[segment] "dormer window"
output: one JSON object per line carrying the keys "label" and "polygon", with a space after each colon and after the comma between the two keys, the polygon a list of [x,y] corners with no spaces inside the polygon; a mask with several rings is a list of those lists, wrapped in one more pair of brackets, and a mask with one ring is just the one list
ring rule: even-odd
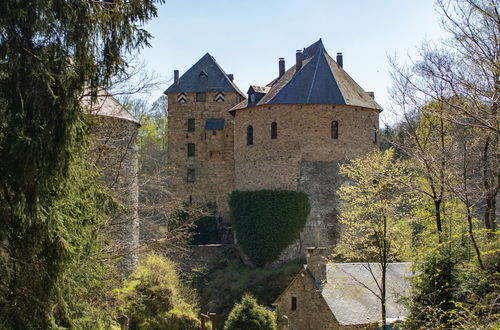
{"label": "dormer window", "polygon": [[250,96],[250,101],[251,103],[255,103],[256,98],[255,93],[252,93]]}
{"label": "dormer window", "polygon": [[201,71],[199,75],[200,78],[207,78],[208,76],[208,75],[205,71]]}

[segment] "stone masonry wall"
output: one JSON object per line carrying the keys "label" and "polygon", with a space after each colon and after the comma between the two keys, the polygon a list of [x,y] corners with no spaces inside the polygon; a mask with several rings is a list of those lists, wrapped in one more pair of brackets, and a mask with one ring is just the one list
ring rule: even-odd
{"label": "stone masonry wall", "polygon": [[[240,100],[241,96],[234,92],[225,92],[225,102],[215,102],[216,92],[206,92],[206,102],[196,102],[196,93],[187,93],[187,103],[183,104],[178,103],[176,93],[169,94],[168,100],[169,118],[168,142],[169,190],[176,197],[202,206],[210,202],[216,202],[219,215],[228,222],[228,203],[229,193],[234,190],[234,119],[227,111]],[[204,131],[205,121],[209,118],[225,118],[224,130],[214,131]],[[187,157],[187,143],[195,143],[195,157]],[[192,133],[187,131],[187,123],[189,118],[195,118],[195,129]],[[194,169],[195,182],[187,182],[187,169]]]}
{"label": "stone masonry wall", "polygon": [[133,122],[113,117],[98,116],[98,127],[95,135],[96,143],[95,161],[98,167],[102,170],[106,184],[123,207],[122,209],[110,218],[109,234],[112,240],[112,251],[122,256],[119,262],[119,269],[126,274],[137,264],[137,251],[139,236],[138,201],[138,157],[136,139],[138,124]]}
{"label": "stone masonry wall", "polygon": [[[235,189],[241,190],[279,189],[301,191],[308,194],[311,207],[311,212],[299,239],[285,250],[276,263],[280,263],[296,259],[303,259],[305,248],[309,246],[333,246],[338,238],[338,197],[335,192],[344,181],[338,174],[339,163],[361,156],[375,149],[377,145],[372,142],[372,133],[374,128],[378,130],[378,111],[349,106],[315,105],[267,105],[237,111],[235,121]],[[252,125],[254,134],[254,145],[246,146],[246,133],[248,125]],[[338,139],[331,139],[331,121],[338,121]],[[270,137],[271,124],[274,120],[278,126],[278,137],[274,140]]]}
{"label": "stone masonry wall", "polygon": [[[278,329],[283,330],[315,330],[320,329],[328,330],[339,329],[339,325],[317,287],[307,271],[303,269],[277,300],[275,304],[277,313]],[[296,298],[296,309],[292,311],[292,297]]]}

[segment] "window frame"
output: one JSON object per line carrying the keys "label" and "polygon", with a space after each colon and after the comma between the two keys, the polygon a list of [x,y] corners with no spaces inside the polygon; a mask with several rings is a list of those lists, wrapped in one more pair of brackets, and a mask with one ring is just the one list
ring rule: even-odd
{"label": "window frame", "polygon": [[194,132],[196,129],[196,122],[195,118],[188,118],[187,121],[187,131],[190,132]]}
{"label": "window frame", "polygon": [[195,96],[196,102],[201,102],[199,103],[206,102],[207,98],[206,92],[196,92],[196,98]]}
{"label": "window frame", "polygon": [[331,129],[330,127],[331,135],[331,139],[335,139],[335,140],[339,138],[339,125],[338,121],[335,121],[335,120],[331,122]]}
{"label": "window frame", "polygon": [[247,146],[252,145],[254,144],[254,140],[253,127],[252,125],[248,125],[247,127],[246,144]]}
{"label": "window frame", "polygon": [[194,183],[195,181],[195,169],[193,168],[188,168],[187,171],[187,179],[186,177],[187,183]]}
{"label": "window frame", "polygon": [[290,307],[291,311],[296,311],[297,309],[297,297],[295,296],[291,296],[291,305]]}
{"label": "window frame", "polygon": [[195,143],[187,143],[187,157],[195,157],[196,155],[196,147]]}

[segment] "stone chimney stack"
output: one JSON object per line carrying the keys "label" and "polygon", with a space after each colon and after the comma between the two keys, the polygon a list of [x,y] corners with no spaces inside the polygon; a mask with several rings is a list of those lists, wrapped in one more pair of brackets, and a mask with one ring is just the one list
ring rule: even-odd
{"label": "stone chimney stack", "polygon": [[302,50],[297,50],[296,53],[296,69],[297,73],[301,68],[302,66],[302,62],[303,56]]}
{"label": "stone chimney stack", "polygon": [[343,55],[340,51],[339,53],[337,53],[336,57],[336,61],[340,68],[343,68]]}
{"label": "stone chimney stack", "polygon": [[326,278],[327,248],[323,247],[307,247],[307,267],[314,277],[317,282],[325,282]]}
{"label": "stone chimney stack", "polygon": [[373,91],[368,91],[367,94],[373,99],[375,99],[375,96]]}
{"label": "stone chimney stack", "polygon": [[178,85],[179,83],[179,70],[174,70],[174,84]]}
{"label": "stone chimney stack", "polygon": [[234,80],[234,75],[232,74],[227,74],[227,75],[231,82],[232,81]]}
{"label": "stone chimney stack", "polygon": [[278,79],[282,77],[284,75],[285,71],[285,59],[283,58],[279,58],[279,77]]}

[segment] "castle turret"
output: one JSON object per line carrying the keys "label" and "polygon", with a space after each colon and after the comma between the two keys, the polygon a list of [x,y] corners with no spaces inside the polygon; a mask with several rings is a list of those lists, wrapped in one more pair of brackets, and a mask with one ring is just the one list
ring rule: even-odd
{"label": "castle turret", "polygon": [[339,234],[338,221],[338,197],[335,192],[344,181],[338,174],[339,163],[364,155],[377,148],[377,133],[381,108],[370,94],[364,91],[343,69],[343,57],[338,53],[338,63],[326,52],[321,39],[296,55],[296,64],[266,86],[257,88],[253,85],[249,91],[256,96],[232,108],[230,112],[234,115],[235,190],[257,190],[264,189],[300,191],[308,194],[311,206],[311,211],[300,239],[284,253],[283,259],[304,258],[303,252],[307,246],[333,246]]}
{"label": "castle turret", "polygon": [[179,77],[178,72],[174,82],[164,93],[168,95],[168,163],[170,170],[168,188],[173,195],[190,203],[205,205],[209,203],[216,203],[218,216],[228,222],[228,201],[229,195],[234,189],[234,118],[227,112],[231,107],[245,99],[244,95],[233,82],[233,75],[226,74],[211,55],[207,53],[185,73]]}

